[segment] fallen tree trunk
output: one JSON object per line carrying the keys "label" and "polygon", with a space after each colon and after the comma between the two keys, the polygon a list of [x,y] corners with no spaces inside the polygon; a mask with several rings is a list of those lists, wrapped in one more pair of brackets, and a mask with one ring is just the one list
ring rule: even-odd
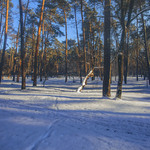
{"label": "fallen tree trunk", "polygon": [[87,81],[89,77],[93,77],[94,75],[93,70],[94,72],[94,67],[88,74],[83,81],[81,86],[78,88],[77,92],[80,93],[81,91],[85,86],[86,84],[87,86]]}
{"label": "fallen tree trunk", "polygon": [[94,75],[94,69],[99,69],[104,67],[94,67],[88,74],[84,79],[81,86],[77,89],[77,92],[80,93],[81,91],[85,86],[86,84],[87,86],[87,81],[89,77],[93,77]]}

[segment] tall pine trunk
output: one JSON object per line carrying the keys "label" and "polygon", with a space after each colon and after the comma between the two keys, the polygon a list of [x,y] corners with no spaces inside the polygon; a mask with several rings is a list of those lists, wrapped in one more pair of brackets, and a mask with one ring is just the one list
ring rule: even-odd
{"label": "tall pine trunk", "polygon": [[6,14],[5,25],[5,29],[4,42],[3,51],[1,60],[0,69],[0,82],[1,84],[2,74],[4,63],[5,57],[5,53],[7,41],[7,37],[8,27],[8,18],[9,4],[9,0],[7,0],[6,9]]}
{"label": "tall pine trunk", "polygon": [[75,19],[76,31],[77,35],[78,49],[77,53],[78,57],[79,69],[80,79],[80,83],[82,83],[82,77],[81,64],[81,52],[80,45],[78,32],[78,28],[77,23],[78,25],[77,21],[76,8],[76,6],[74,6]]}
{"label": "tall pine trunk", "polygon": [[[2,34],[1,30],[2,26],[3,16],[3,3],[5,2],[0,1],[1,8],[0,21],[0,36]],[[1,45],[1,40],[0,43]]]}
{"label": "tall pine trunk", "polygon": [[125,1],[123,0],[121,0],[121,20],[122,32],[120,45],[119,49],[120,53],[118,55],[118,83],[117,87],[116,98],[121,99],[122,93],[123,76],[124,72],[123,67],[124,66],[123,51],[125,54],[125,44],[126,34],[125,19]]}
{"label": "tall pine trunk", "polygon": [[41,58],[41,62],[40,75],[40,81],[42,81],[43,75],[43,62],[44,48],[44,20],[43,18],[42,27],[42,51]]}
{"label": "tall pine trunk", "polygon": [[20,24],[18,27],[18,30],[16,38],[15,52],[14,60],[13,73],[13,81],[15,81],[16,70],[17,66],[16,67],[17,63],[16,61],[17,57],[16,59],[17,53],[18,44],[19,36],[19,28]]}
{"label": "tall pine trunk", "polygon": [[103,96],[110,97],[111,93],[110,95],[110,80],[111,76],[110,78],[111,73],[110,68],[110,8],[111,0],[105,0],[104,16],[105,17],[104,20],[104,74],[103,89]]}
{"label": "tall pine trunk", "polygon": [[84,59],[84,74],[86,75],[87,74],[87,70],[86,57],[86,52],[85,39],[85,29],[84,24],[83,11],[83,1],[81,0],[81,11],[82,25],[83,39],[83,45]]}
{"label": "tall pine trunk", "polygon": [[21,89],[25,89],[25,75],[26,77],[25,68],[25,56],[24,41],[24,33],[23,18],[22,6],[22,2],[23,1],[19,0],[20,15],[20,22],[21,36],[21,70],[22,80],[22,84]]}
{"label": "tall pine trunk", "polygon": [[125,22],[125,1],[123,0],[121,0],[121,18],[122,32],[120,46],[119,50],[120,52],[118,56],[119,58],[120,56],[120,60],[118,57],[118,63],[121,63],[117,66],[122,68],[118,68],[118,73],[119,71],[121,76],[122,77],[118,78],[118,83],[117,87],[116,98],[121,99],[122,93],[123,76],[123,66],[124,64],[123,59],[124,61],[123,57],[124,58],[123,54],[125,45],[126,31],[126,29],[128,29],[131,22],[131,16],[134,4],[134,0],[130,0],[130,2],[128,14],[128,19],[126,25]]}
{"label": "tall pine trunk", "polygon": [[49,34],[48,31],[46,35],[45,33],[45,45],[43,59],[43,74],[45,78],[46,81],[47,75],[46,70],[47,58],[46,60],[47,56],[47,48],[48,36]]}
{"label": "tall pine trunk", "polygon": [[128,30],[128,34],[126,38],[127,42],[126,42],[125,46],[124,50],[125,48],[124,53],[124,83],[127,84],[128,68],[128,56],[129,42],[129,32]]}
{"label": "tall pine trunk", "polygon": [[35,47],[35,32],[34,21],[32,24],[32,63],[31,67],[32,65],[31,70],[31,75],[32,75],[31,79],[33,82],[34,74],[33,76],[34,68],[34,61]]}
{"label": "tall pine trunk", "polygon": [[43,17],[43,13],[44,9],[45,0],[42,1],[42,5],[40,19],[38,27],[38,28],[37,42],[36,45],[35,54],[34,69],[34,73],[33,86],[37,86],[37,71],[38,67],[37,69],[38,65],[38,59],[39,47],[40,37],[41,29],[41,25]]}
{"label": "tall pine trunk", "polygon": [[139,32],[138,29],[138,17],[137,20],[137,42],[136,55],[136,78],[138,82],[139,69],[139,38],[138,35],[139,37],[138,32]]}
{"label": "tall pine trunk", "polygon": [[68,44],[67,41],[68,43],[67,34],[67,19],[65,10],[64,9],[65,23],[65,28],[66,36],[66,40],[65,53],[65,82],[67,82],[68,72],[68,65],[67,67],[68,63],[68,57],[67,59],[68,55],[68,49],[67,48]]}
{"label": "tall pine trunk", "polygon": [[121,99],[122,93],[122,89],[123,75],[123,55],[124,54],[120,53],[118,55],[118,85],[117,89],[116,98],[117,98]]}
{"label": "tall pine trunk", "polygon": [[150,84],[150,60],[149,57],[150,59],[149,55],[150,57],[148,46],[147,39],[147,35],[145,21],[143,15],[143,13],[141,13],[142,24],[144,36],[144,42],[145,54],[147,69],[147,74],[149,81],[149,86]]}

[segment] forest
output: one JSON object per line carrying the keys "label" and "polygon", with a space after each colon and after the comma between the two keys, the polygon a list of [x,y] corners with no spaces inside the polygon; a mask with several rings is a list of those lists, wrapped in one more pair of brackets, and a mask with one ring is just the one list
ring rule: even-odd
{"label": "forest", "polygon": [[[83,79],[92,69],[94,73],[92,80],[97,76],[103,80],[103,96],[107,96],[110,97],[110,92],[111,76],[118,76],[118,85],[116,97],[121,98],[122,88],[122,83],[127,84],[127,76],[136,76],[137,82],[140,75],[145,79],[148,79],[150,85],[150,56],[149,52],[150,44],[149,45],[150,37],[150,4],[149,0],[100,0],[41,0],[28,0],[24,1],[20,0],[18,2],[11,0],[1,0],[0,3],[0,52],[0,83],[2,80],[3,76],[13,76],[13,81],[19,82],[19,77],[22,76],[22,89],[26,89],[26,77],[32,76],[33,86],[37,86],[37,78],[40,78],[40,81],[45,80],[49,77],[54,77],[65,76],[65,82],[67,82],[68,77],[72,77],[76,76],[80,77],[80,82],[81,84]],[[60,39],[65,36],[64,40]],[[18,18],[18,22],[16,22],[16,18]],[[67,38],[72,36],[74,38]]]}
{"label": "forest", "polygon": [[150,150],[150,46],[150,0],[0,0],[0,150]]}

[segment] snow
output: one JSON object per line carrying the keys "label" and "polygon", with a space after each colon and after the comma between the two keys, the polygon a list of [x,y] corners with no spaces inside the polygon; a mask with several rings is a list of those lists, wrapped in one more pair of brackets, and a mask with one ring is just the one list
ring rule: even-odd
{"label": "snow", "polygon": [[79,86],[80,86],[79,79],[75,78],[75,84],[70,77],[68,83],[64,83],[64,78],[50,78],[45,84],[45,88],[38,80],[38,86],[33,88],[31,79],[27,79],[27,88],[20,91],[21,87],[20,83],[12,82],[12,79],[5,78],[0,85],[0,150],[121,150],[150,150],[150,89],[142,78],[137,83],[135,78],[130,77],[127,85],[123,85],[123,91],[122,100],[116,100],[114,99],[116,91],[116,82],[112,81],[111,92],[112,96],[109,98],[102,97],[102,82],[97,79],[94,81],[88,80],[88,86],[87,84],[80,94],[76,92]]}

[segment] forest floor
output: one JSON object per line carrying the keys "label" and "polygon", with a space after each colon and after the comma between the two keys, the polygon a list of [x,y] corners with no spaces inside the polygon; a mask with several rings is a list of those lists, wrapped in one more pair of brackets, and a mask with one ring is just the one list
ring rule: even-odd
{"label": "forest floor", "polygon": [[25,90],[21,90],[21,84],[14,82],[10,79],[5,78],[0,85],[0,150],[150,150],[150,87],[146,87],[146,82],[141,78],[137,83],[136,78],[129,77],[127,85],[123,85],[123,91],[122,100],[115,100],[116,86],[117,82],[113,81],[111,87],[111,97],[109,98],[102,97],[102,81],[97,79],[94,81],[88,80],[88,84],[81,93],[75,92],[80,85],[79,80],[75,78],[75,82],[74,84],[71,77],[66,84],[63,78],[50,78],[46,81],[45,88],[38,80],[38,86],[33,88],[31,79],[27,79],[27,86]]}

